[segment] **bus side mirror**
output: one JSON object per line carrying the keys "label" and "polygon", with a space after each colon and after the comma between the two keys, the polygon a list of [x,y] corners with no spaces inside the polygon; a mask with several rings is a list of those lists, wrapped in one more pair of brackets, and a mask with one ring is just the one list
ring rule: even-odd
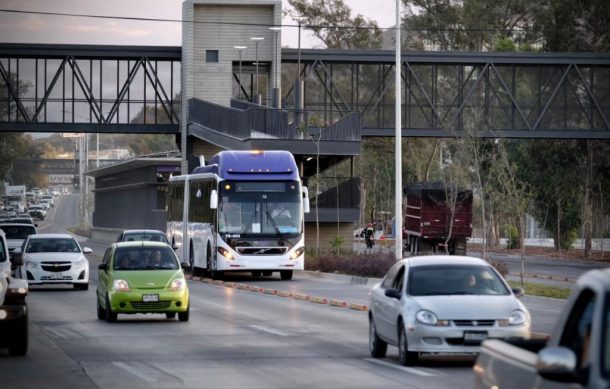
{"label": "bus side mirror", "polygon": [[303,207],[303,212],[305,213],[309,213],[310,211],[310,205],[308,192],[308,188],[306,187],[302,187]]}
{"label": "bus side mirror", "polygon": [[216,190],[212,190],[210,198],[210,209],[217,209],[218,203],[218,194]]}

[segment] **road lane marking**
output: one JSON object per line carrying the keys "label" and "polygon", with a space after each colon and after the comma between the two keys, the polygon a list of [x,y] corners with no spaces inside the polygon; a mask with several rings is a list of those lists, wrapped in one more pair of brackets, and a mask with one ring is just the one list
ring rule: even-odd
{"label": "road lane marking", "polygon": [[49,328],[45,329],[56,337],[60,339],[68,339],[58,331],[54,329]]}
{"label": "road lane marking", "polygon": [[281,331],[266,327],[257,325],[250,325],[249,327],[260,331],[265,332],[284,337],[288,337],[290,335],[286,333]]}
{"label": "road lane marking", "polygon": [[157,380],[156,379],[152,379],[145,374],[140,372],[135,368],[123,362],[113,362],[113,366],[114,365],[126,371],[131,374],[136,376],[150,383],[157,382]]}
{"label": "road lane marking", "polygon": [[399,365],[385,361],[377,359],[369,358],[364,358],[365,361],[379,365],[407,372],[413,374],[425,377],[437,376],[435,374],[415,368]]}

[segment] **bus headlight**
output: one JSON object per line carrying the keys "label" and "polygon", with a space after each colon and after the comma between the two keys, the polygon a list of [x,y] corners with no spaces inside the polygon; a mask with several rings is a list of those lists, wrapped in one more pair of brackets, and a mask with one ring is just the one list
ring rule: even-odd
{"label": "bus headlight", "polygon": [[290,255],[290,259],[292,260],[294,260],[296,259],[302,255],[304,251],[304,247],[303,246],[298,248]]}
{"label": "bus headlight", "polygon": [[224,257],[229,260],[233,260],[235,259],[232,253],[228,250],[222,247],[218,247],[217,249],[220,254]]}

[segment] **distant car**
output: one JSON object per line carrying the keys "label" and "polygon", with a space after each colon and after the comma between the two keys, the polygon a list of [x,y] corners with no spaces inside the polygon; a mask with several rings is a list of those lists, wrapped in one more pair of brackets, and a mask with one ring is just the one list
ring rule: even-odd
{"label": "distant car", "polygon": [[28,215],[28,217],[20,217],[8,219],[8,221],[6,222],[13,223],[18,223],[27,224],[31,224],[36,226],[34,222],[32,217]]}
{"label": "distant car", "polygon": [[117,239],[117,242],[136,241],[156,241],[165,243],[169,244],[168,240],[163,232],[158,230],[126,230],[121,233]]}
{"label": "distant car", "polygon": [[405,365],[416,363],[420,353],[451,354],[476,354],[480,349],[481,342],[486,339],[529,338],[531,318],[528,309],[516,298],[523,294],[523,289],[512,290],[498,272],[483,259],[458,256],[420,256],[401,260],[390,269],[383,280],[372,288],[369,317],[369,347],[371,355],[376,358],[385,357],[388,344],[399,347],[399,361]]}
{"label": "distant car", "polygon": [[[188,286],[180,264],[172,248],[165,243],[145,241],[126,242],[114,243],[106,251],[102,263],[99,267],[99,279],[97,291],[97,317],[112,322],[117,321],[117,314],[154,313],[165,314],[167,318],[174,318],[177,312],[179,321],[188,321],[190,309]],[[189,266],[186,262],[181,266]]]}
{"label": "distant car", "polygon": [[76,289],[87,290],[89,283],[89,262],[85,255],[93,251],[88,247],[82,248],[76,240],[69,234],[36,234],[30,236],[25,243],[22,255],[27,278],[29,285],[48,284],[72,284]]}
{"label": "distant car", "polygon": [[32,219],[43,220],[45,219],[46,214],[43,210],[39,209],[30,209],[28,212]]}
{"label": "distant car", "polygon": [[25,240],[31,235],[37,233],[36,227],[32,224],[16,223],[1,223],[0,227],[5,233],[10,256],[12,258],[15,252],[20,252],[22,246]]}

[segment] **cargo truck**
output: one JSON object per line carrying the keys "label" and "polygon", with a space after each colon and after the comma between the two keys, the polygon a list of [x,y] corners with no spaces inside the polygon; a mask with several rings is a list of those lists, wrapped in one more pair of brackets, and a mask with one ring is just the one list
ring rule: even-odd
{"label": "cargo truck", "polygon": [[456,196],[452,196],[450,190],[441,182],[420,182],[408,185],[404,190],[406,201],[403,235],[406,250],[412,255],[422,252],[447,252],[452,255],[466,255],[467,249],[467,240],[472,234],[472,191],[465,189],[457,189]]}

